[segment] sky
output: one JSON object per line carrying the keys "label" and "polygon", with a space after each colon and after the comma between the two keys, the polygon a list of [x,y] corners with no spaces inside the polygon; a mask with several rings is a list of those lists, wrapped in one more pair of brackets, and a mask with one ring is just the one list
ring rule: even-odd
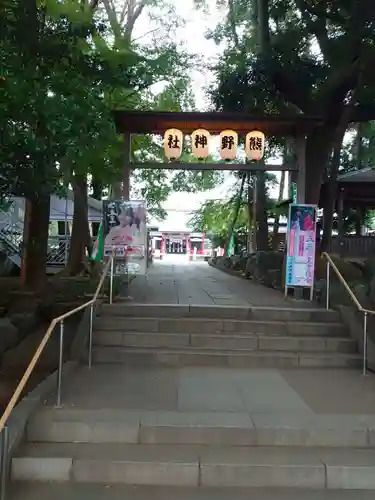
{"label": "sky", "polygon": [[[222,13],[215,8],[215,1],[211,0],[211,10],[206,14],[195,7],[193,0],[170,0],[174,5],[178,14],[185,20],[185,26],[177,31],[177,40],[185,44],[188,52],[197,54],[207,62],[214,62],[219,56],[220,50],[212,40],[207,40],[205,36],[206,30],[215,26],[222,18]],[[173,193],[164,205],[168,213],[167,219],[162,222],[152,221],[152,225],[156,225],[165,230],[186,230],[191,216],[191,212],[199,208],[208,199],[223,199],[233,185],[234,181],[231,174],[226,174],[224,183],[213,190],[200,193]],[[215,83],[212,73],[207,69],[206,71],[190,71],[197,109],[202,111],[207,110],[209,105],[203,89]],[[135,26],[135,38],[153,29],[145,15]],[[218,141],[212,140],[212,152],[218,151]],[[277,197],[277,190],[273,194]]]}

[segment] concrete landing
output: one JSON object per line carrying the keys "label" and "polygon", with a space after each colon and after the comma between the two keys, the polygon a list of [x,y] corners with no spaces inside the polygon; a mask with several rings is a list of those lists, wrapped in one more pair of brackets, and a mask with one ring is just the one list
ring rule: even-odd
{"label": "concrete landing", "polygon": [[131,284],[130,293],[135,302],[151,304],[196,304],[205,305],[238,306],[310,307],[310,303],[306,301],[294,301],[290,299],[284,300],[283,293],[238,277],[229,275],[211,267],[205,262],[189,262],[184,258],[180,257],[176,259],[172,259],[164,261],[155,261],[150,268],[147,278],[139,277]]}
{"label": "concrete landing", "polygon": [[[239,412],[252,415],[257,414],[286,415],[354,415],[360,418],[364,415],[375,415],[375,376],[371,374],[364,378],[357,370],[314,370],[283,370],[188,367],[178,369],[137,367],[132,368],[121,365],[94,365],[91,370],[83,366],[64,381],[62,400],[65,408],[85,409],[158,410],[177,412]],[[53,405],[53,398],[49,404]]]}
{"label": "concrete landing", "polygon": [[180,487],[114,486],[106,486],[87,484],[59,484],[24,483],[16,485],[9,493],[9,500],[59,500],[250,500],[356,500],[374,500],[374,491],[353,490],[353,491],[297,489],[221,488],[208,488]]}

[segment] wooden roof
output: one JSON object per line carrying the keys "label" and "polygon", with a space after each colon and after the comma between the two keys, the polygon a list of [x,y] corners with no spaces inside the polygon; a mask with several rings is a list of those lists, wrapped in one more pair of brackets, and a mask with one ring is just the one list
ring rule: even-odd
{"label": "wooden roof", "polygon": [[[375,171],[371,168],[366,168],[340,175],[337,179],[337,198],[340,191],[343,196],[344,204],[353,208],[361,206],[370,209],[375,208]],[[327,182],[322,185],[321,192],[321,203],[324,203],[324,199],[327,195],[328,184]]]}
{"label": "wooden roof", "polygon": [[360,170],[356,170],[340,175],[337,179],[338,183],[345,185],[346,184],[358,184],[373,183],[375,186],[375,170],[370,167],[365,168],[361,168]]}
{"label": "wooden roof", "polygon": [[269,136],[294,136],[307,133],[317,126],[323,123],[323,119],[319,117],[308,117],[304,115],[285,116],[275,115],[261,115],[218,112],[166,112],[117,110],[113,112],[116,128],[119,133],[148,134],[163,134],[168,128],[177,128],[185,134],[191,134],[195,129],[204,128],[213,134],[217,134],[226,129],[233,129],[241,136],[252,130],[259,130]]}

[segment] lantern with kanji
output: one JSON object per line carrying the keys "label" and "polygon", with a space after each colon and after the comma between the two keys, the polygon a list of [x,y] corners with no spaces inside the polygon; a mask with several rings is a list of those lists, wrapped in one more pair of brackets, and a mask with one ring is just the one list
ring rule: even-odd
{"label": "lantern with kanji", "polygon": [[192,146],[192,154],[200,159],[207,158],[209,154],[209,144],[210,134],[207,130],[203,129],[198,129],[193,132],[191,136]]}
{"label": "lantern with kanji", "polygon": [[220,155],[223,160],[230,161],[235,159],[237,154],[238,139],[238,135],[235,131],[231,130],[225,130],[220,133],[220,145],[219,147],[220,151]]}
{"label": "lantern with kanji", "polygon": [[264,154],[264,150],[265,136],[263,132],[259,131],[251,131],[246,135],[245,144],[245,149],[246,155],[248,160],[261,160]]}
{"label": "lantern with kanji", "polygon": [[183,141],[183,134],[180,130],[176,129],[167,129],[164,135],[164,152],[167,159],[172,160],[179,159],[182,153]]}

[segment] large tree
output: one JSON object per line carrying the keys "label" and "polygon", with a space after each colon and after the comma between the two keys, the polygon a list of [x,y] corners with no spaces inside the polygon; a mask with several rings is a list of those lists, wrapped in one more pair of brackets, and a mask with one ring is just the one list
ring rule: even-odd
{"label": "large tree", "polygon": [[219,39],[226,35],[230,26],[240,40],[241,53],[234,52],[233,44],[226,47],[228,65],[223,57],[218,73],[218,85],[214,97],[217,109],[229,109],[233,111],[252,112],[259,110],[259,103],[266,104],[264,111],[314,115],[320,115],[323,119],[323,124],[312,131],[307,138],[306,149],[307,174],[306,201],[316,204],[319,200],[320,186],[337,134],[337,128],[342,126],[344,110],[354,90],[360,86],[354,105],[354,112],[367,103],[372,104],[374,75],[372,68],[374,53],[373,41],[375,34],[375,4],[367,0],[352,0],[317,2],[313,0],[286,0],[282,2],[268,0],[270,21],[267,25],[269,38],[269,50],[261,54],[249,49],[252,32],[250,24],[257,4],[250,0],[228,0],[219,4],[227,11],[226,24],[215,33]]}
{"label": "large tree", "polygon": [[4,30],[0,46],[0,55],[2,63],[1,98],[0,112],[3,126],[0,145],[1,193],[22,196],[26,199],[24,269],[24,280],[27,285],[36,286],[44,280],[48,232],[50,195],[62,188],[64,178],[68,183],[87,168],[83,159],[97,147],[114,135],[113,123],[110,119],[110,111],[103,100],[109,88],[118,87],[128,88],[137,86],[140,79],[139,70],[134,66],[140,59],[132,52],[128,52],[127,58],[102,46],[102,33],[105,27],[99,23],[95,23],[89,13],[71,10],[72,2],[67,6],[60,2],[37,6],[34,0],[6,2],[2,13]]}
{"label": "large tree", "polygon": [[[182,51],[166,36],[163,45],[162,38],[153,33],[153,43],[143,46],[131,37],[135,22],[141,13],[150,7],[150,14],[155,15],[156,3],[127,1],[125,10],[118,13],[120,30],[115,27],[112,15],[113,2],[45,1],[5,2],[2,10],[4,30],[0,46],[2,69],[0,84],[1,99],[0,112],[3,125],[0,153],[0,195],[23,195],[27,201],[24,240],[26,244],[25,283],[35,287],[44,280],[48,231],[49,195],[73,187],[75,205],[73,229],[67,272],[72,275],[81,270],[84,251],[90,244],[87,216],[88,181],[91,176],[93,193],[101,198],[104,186],[113,185],[121,178],[123,163],[121,138],[116,134],[111,114],[113,108],[166,109],[182,108],[191,105],[189,81],[186,77],[190,56]],[[208,189],[212,187],[217,176],[210,174],[177,172],[170,178],[161,170],[148,171],[142,170],[136,173],[141,193],[154,213],[162,216],[161,203],[172,189]],[[150,136],[139,140],[135,139],[134,153],[139,155],[150,154],[161,159],[162,146]],[[163,32],[169,34],[173,26],[178,26],[178,20],[172,16],[167,23],[163,22]],[[149,90],[153,84],[165,81],[167,85],[157,96]],[[105,6],[105,14],[99,7]]]}

